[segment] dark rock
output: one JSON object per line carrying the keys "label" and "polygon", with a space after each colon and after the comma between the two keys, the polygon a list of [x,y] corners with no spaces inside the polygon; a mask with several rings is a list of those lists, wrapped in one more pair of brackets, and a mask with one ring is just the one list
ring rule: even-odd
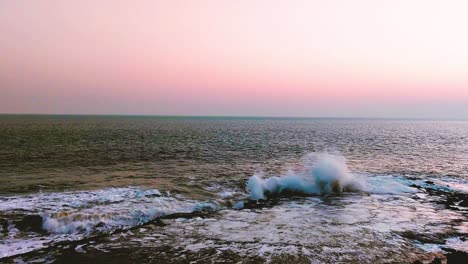
{"label": "dark rock", "polygon": [[461,201],[459,205],[460,206],[464,207],[468,207],[468,199],[465,199]]}
{"label": "dark rock", "polygon": [[442,264],[442,259],[438,258],[436,258],[431,262],[428,264]]}
{"label": "dark rock", "polygon": [[439,244],[444,244],[447,234],[440,234],[436,233],[430,234],[426,234],[416,233],[412,231],[406,231],[398,233],[403,237],[412,240],[416,240],[422,243]]}
{"label": "dark rock", "polygon": [[466,193],[459,192],[453,191],[455,192],[429,187],[423,187],[419,186],[419,187],[415,185],[411,187],[419,188],[423,188],[429,195],[438,197],[439,198],[436,202],[436,203],[444,205],[447,209],[455,210],[459,210],[456,205],[458,204],[458,206],[463,207],[468,207],[468,194]]}
{"label": "dark rock", "polygon": [[299,256],[288,254],[280,254],[282,255],[274,256],[272,257],[270,263],[273,264],[293,263],[298,264],[307,264],[311,263],[311,259],[310,259],[307,257],[299,255]]}
{"label": "dark rock", "polygon": [[445,255],[447,258],[447,264],[464,264],[468,263],[468,252],[465,252],[453,249],[448,248],[444,248],[442,249],[450,253]]}
{"label": "dark rock", "polygon": [[244,205],[243,209],[255,209],[270,208],[276,205],[280,202],[280,199],[278,199],[272,198],[274,199],[263,200],[253,201],[255,200],[250,200],[244,201]]}
{"label": "dark rock", "polygon": [[5,235],[8,234],[8,221],[4,219],[0,219],[0,229]]}
{"label": "dark rock", "polygon": [[44,232],[42,225],[43,220],[41,216],[37,215],[26,215],[20,220],[14,223],[16,228],[17,228],[22,231],[29,231],[41,233]]}

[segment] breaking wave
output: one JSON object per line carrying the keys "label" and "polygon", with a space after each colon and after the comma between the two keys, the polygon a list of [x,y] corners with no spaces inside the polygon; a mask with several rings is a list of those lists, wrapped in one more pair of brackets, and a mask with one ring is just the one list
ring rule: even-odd
{"label": "breaking wave", "polygon": [[374,178],[352,174],[348,169],[345,158],[341,156],[329,154],[312,155],[315,159],[313,165],[308,167],[307,172],[301,173],[290,171],[284,175],[265,178],[262,173],[257,173],[250,177],[247,183],[247,189],[250,195],[250,200],[265,200],[272,196],[284,194],[321,195],[333,193],[350,192],[392,193],[411,192],[414,190],[392,177]]}
{"label": "breaking wave", "polygon": [[190,215],[198,212],[215,211],[219,209],[219,205],[215,202],[204,202],[193,200],[177,195],[164,194],[155,189],[144,189],[136,187],[129,187],[125,188],[111,188],[102,190],[59,193],[48,193],[24,196],[15,196],[2,199],[0,205],[0,214],[12,220],[0,222],[0,231],[7,232],[6,236],[0,233],[0,258],[23,253],[46,246],[46,244],[63,240],[79,240],[96,233],[108,233],[118,229],[127,229],[144,224],[157,218],[175,215]]}

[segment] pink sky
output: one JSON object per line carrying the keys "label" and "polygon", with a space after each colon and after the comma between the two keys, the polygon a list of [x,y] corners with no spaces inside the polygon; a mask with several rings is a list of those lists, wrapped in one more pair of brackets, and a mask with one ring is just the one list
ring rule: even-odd
{"label": "pink sky", "polygon": [[468,5],[467,1],[443,0],[296,0],[214,0],[120,1],[2,0],[0,6],[0,113],[58,113],[113,114],[298,116],[468,118]]}

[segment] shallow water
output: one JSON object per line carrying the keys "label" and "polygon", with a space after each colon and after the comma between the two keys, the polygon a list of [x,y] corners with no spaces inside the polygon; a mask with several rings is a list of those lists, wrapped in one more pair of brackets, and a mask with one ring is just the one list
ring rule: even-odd
{"label": "shallow water", "polygon": [[[212,262],[302,262],[410,263],[417,260],[428,261],[454,250],[468,252],[468,207],[468,122],[453,121],[334,119],[211,118],[87,116],[0,116],[0,256],[5,261],[38,261],[61,262],[71,259],[130,262],[155,260],[161,263]],[[320,162],[322,156],[331,157],[331,162]]]}

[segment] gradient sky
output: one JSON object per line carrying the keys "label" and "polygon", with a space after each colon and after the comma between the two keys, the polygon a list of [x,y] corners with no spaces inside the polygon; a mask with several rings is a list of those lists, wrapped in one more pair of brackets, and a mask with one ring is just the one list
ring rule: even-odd
{"label": "gradient sky", "polygon": [[468,0],[207,0],[125,1],[1,0],[0,5],[0,113],[115,114],[293,116],[373,117],[468,118]]}

